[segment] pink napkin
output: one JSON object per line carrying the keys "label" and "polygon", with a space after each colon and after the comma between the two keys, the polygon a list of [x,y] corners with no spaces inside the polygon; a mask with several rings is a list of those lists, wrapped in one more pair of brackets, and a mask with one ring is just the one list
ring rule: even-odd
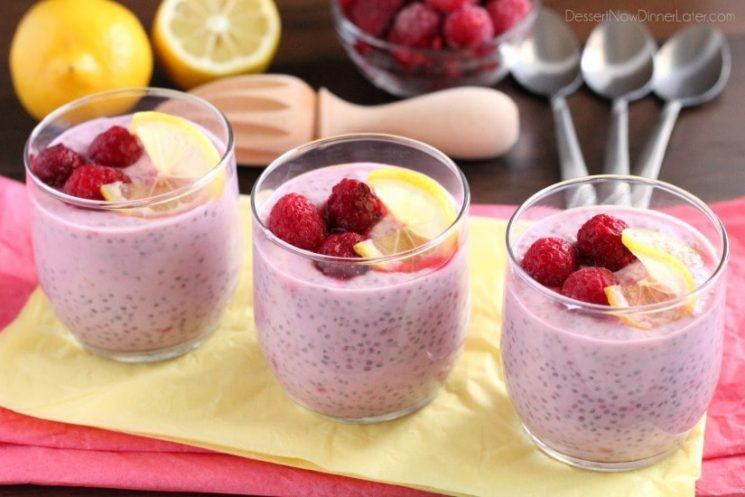
{"label": "pink napkin", "polygon": [[[380,496],[425,497],[433,494],[406,488],[294,468],[216,453],[183,445],[97,429],[37,419],[0,408],[0,484],[24,483],[149,490],[286,496],[301,495],[324,497]],[[740,213],[745,207],[745,198],[716,204],[714,208],[724,221],[731,238],[732,255],[730,265],[725,358],[719,386],[709,411],[704,452],[703,477],[696,483],[699,497],[745,497],[745,338],[745,308],[738,307],[736,289],[745,287],[745,218]],[[30,204],[23,185],[0,176],[0,331],[16,316],[36,284],[30,233]],[[515,209],[510,206],[473,206],[472,215],[505,218]]]}

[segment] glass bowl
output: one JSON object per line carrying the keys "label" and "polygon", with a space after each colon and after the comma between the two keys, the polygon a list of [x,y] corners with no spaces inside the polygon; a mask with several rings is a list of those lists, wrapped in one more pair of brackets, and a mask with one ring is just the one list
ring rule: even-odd
{"label": "glass bowl", "polygon": [[478,47],[461,49],[447,48],[440,49],[411,47],[390,42],[365,32],[346,16],[338,0],[331,0],[331,10],[336,32],[345,50],[362,74],[377,87],[397,96],[407,97],[452,87],[473,85],[480,86],[492,86],[506,76],[510,67],[512,49],[529,35],[539,7],[539,0],[532,0],[532,8],[525,17],[507,31]]}

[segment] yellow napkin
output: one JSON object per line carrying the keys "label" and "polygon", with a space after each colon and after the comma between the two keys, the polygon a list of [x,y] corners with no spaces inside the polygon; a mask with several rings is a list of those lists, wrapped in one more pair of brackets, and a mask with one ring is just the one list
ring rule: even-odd
{"label": "yellow napkin", "polygon": [[173,361],[147,365],[126,365],[100,359],[81,350],[66,333],[40,289],[35,292],[17,320],[0,335],[0,405],[31,416],[159,438],[271,462],[458,495],[497,496],[676,496],[693,496],[695,480],[699,476],[703,444],[703,421],[697,426],[685,446],[668,459],[651,468],[623,474],[601,474],[575,469],[547,458],[525,437],[507,396],[499,364],[499,332],[505,255],[503,248],[505,222],[480,218],[470,220],[473,314],[465,350],[441,392],[431,404],[413,415],[392,422],[368,426],[335,423],[298,407],[285,395],[269,371],[258,346],[253,323],[251,288],[250,208],[244,197],[242,207],[246,237],[245,270],[237,292],[218,332],[196,351]]}

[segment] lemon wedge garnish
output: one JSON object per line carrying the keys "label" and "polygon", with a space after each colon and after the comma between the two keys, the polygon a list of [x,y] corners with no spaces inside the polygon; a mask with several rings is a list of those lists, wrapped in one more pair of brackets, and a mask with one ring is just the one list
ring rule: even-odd
{"label": "lemon wedge garnish", "polygon": [[279,43],[281,28],[280,16],[273,0],[237,0],[225,1],[203,0],[162,0],[156,14],[153,26],[153,44],[159,60],[164,66],[170,78],[182,88],[190,88],[215,79],[235,74],[263,72],[271,62]]}
{"label": "lemon wedge garnish", "polygon": [[665,286],[676,296],[681,296],[696,289],[697,283],[691,269],[703,265],[700,254],[683,241],[656,231],[639,228],[627,228],[622,231],[621,239],[623,244],[633,253],[642,264],[652,279]]}
{"label": "lemon wedge garnish", "polygon": [[[653,304],[669,301],[694,291],[698,285],[691,270],[704,266],[700,254],[683,241],[656,231],[639,228],[627,228],[622,231],[621,241],[637,258],[643,269],[643,277],[625,284],[606,287],[604,291],[609,303],[613,307],[622,308]],[[627,325],[645,329],[649,329],[689,314],[694,311],[695,301],[692,299],[685,303],[670,309],[646,313],[637,313],[619,316]]]}
{"label": "lemon wedge garnish", "polygon": [[369,238],[356,244],[354,248],[358,255],[367,258],[376,258],[408,251],[425,243],[429,240],[418,235],[389,215],[385,217],[375,225],[369,234]]}
{"label": "lemon wedge garnish", "polygon": [[[139,138],[143,146],[159,176],[170,178],[182,178],[197,179],[206,174],[220,163],[220,156],[214,144],[198,126],[183,118],[173,115],[155,111],[144,111],[133,114],[129,130]],[[222,191],[224,180],[224,172],[216,176],[209,189],[214,197],[218,197]]]}
{"label": "lemon wedge garnish", "polygon": [[129,130],[140,139],[154,166],[160,174],[167,176],[197,178],[203,175],[218,164],[220,156],[215,146],[199,127],[184,118],[173,115],[155,111],[144,111],[133,114]]}
{"label": "lemon wedge garnish", "polygon": [[[149,198],[158,195],[169,192],[191,183],[192,179],[163,177],[158,176],[146,179],[136,178],[131,183],[117,182],[102,185],[100,189],[103,198],[108,201],[117,202]],[[196,198],[205,192],[195,192],[178,198],[155,203],[140,207],[122,210],[126,213],[141,217],[151,217],[174,213],[193,204]]]}
{"label": "lemon wedge garnish", "polygon": [[447,229],[457,219],[457,212],[452,198],[442,185],[427,175],[408,169],[397,167],[387,167],[374,170],[369,174],[367,182],[395,219],[418,236],[428,240],[433,239]]}
{"label": "lemon wedge garnish", "polygon": [[[368,239],[355,245],[354,249],[360,256],[368,258],[380,257],[404,252],[418,247],[437,237],[455,222],[457,213],[452,197],[442,186],[429,176],[412,170],[398,167],[388,167],[372,170],[367,179],[367,183],[386,207],[387,215],[371,231]],[[457,234],[420,257],[397,264],[378,264],[375,268],[386,271],[413,271],[437,261],[446,260],[457,248]]]}
{"label": "lemon wedge garnish", "polygon": [[[611,307],[625,308],[664,302],[678,297],[664,286],[649,278],[645,278],[631,285],[615,285],[607,287],[603,290]],[[689,314],[692,309],[688,304],[667,310],[644,314],[639,313],[619,315],[620,319],[629,326],[645,329],[651,329]]]}

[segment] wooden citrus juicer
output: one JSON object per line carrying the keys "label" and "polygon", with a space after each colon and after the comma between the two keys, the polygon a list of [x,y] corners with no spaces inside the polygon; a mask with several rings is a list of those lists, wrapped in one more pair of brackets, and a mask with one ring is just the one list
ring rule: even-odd
{"label": "wooden citrus juicer", "polygon": [[497,156],[509,149],[517,139],[519,131],[518,109],[510,98],[497,90],[478,87],[463,87],[444,90],[392,103],[375,106],[361,106],[344,101],[324,88],[317,93],[305,82],[293,76],[273,74],[235,76],[215,81],[190,90],[194,94],[212,103],[226,115],[234,130],[237,160],[241,165],[264,166],[285,151],[314,139],[352,132],[370,132],[400,135],[426,142],[454,158],[465,159],[484,159]]}

